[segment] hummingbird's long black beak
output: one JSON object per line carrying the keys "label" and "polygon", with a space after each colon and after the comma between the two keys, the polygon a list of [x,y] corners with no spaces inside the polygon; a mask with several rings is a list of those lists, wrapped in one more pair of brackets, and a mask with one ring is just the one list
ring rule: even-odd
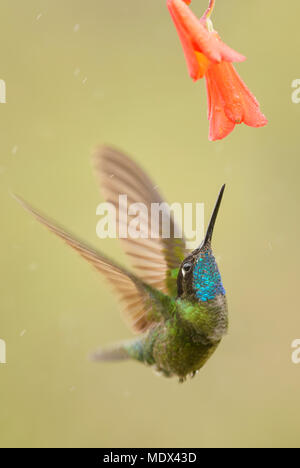
{"label": "hummingbird's long black beak", "polygon": [[217,200],[211,219],[209,224],[205,238],[203,243],[202,246],[204,246],[211,242],[213,234],[215,224],[218,214],[219,210],[222,200],[225,188],[225,183],[222,187]]}

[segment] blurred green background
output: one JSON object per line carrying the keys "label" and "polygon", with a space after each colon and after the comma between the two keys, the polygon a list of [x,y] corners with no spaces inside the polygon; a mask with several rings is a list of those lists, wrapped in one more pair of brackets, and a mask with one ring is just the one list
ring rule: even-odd
{"label": "blurred green background", "polygon": [[[300,159],[299,129],[300,105],[291,103],[292,81],[300,77],[299,52],[299,0],[291,0],[287,12],[284,2],[252,0],[246,3],[237,0],[217,1],[213,24],[228,44],[247,56],[247,62],[238,65],[238,71],[259,100],[270,122],[266,128],[256,130],[241,125],[224,141],[213,143],[208,142],[207,108],[204,81],[194,84],[188,77],[182,52],[164,0],[146,1],[60,0],[2,0],[0,8],[1,78],[7,82],[7,104],[0,104],[0,192],[1,228],[0,337],[7,343],[7,365],[0,365],[0,446],[197,447],[300,446],[300,367],[291,362],[291,342],[300,336],[299,277],[299,181]],[[99,345],[132,336],[120,319],[118,303],[97,273],[70,249],[30,218],[9,195],[15,191],[83,238],[122,262],[126,262],[117,240],[100,241],[96,236],[96,206],[102,200],[91,170],[90,151],[99,143],[112,143],[129,153],[147,170],[170,202],[205,202],[208,216],[222,182],[228,182],[227,191],[216,231],[214,244],[228,295],[231,322],[230,333],[196,379],[184,385],[155,376],[151,370],[133,362],[111,365],[96,365],[87,361],[87,354]],[[193,10],[200,14],[207,5],[207,0],[194,0]]]}

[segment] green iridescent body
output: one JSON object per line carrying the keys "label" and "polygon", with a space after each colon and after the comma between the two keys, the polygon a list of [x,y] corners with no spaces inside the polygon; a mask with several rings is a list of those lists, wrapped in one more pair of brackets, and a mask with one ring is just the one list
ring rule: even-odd
{"label": "green iridescent body", "polygon": [[139,361],[155,367],[157,371],[168,377],[176,375],[183,381],[188,375],[194,375],[206,362],[216,349],[222,338],[226,334],[228,325],[228,318],[226,300],[225,296],[220,296],[206,304],[192,303],[186,300],[170,301],[168,315],[171,317],[153,326],[145,336],[123,345],[130,357]]}

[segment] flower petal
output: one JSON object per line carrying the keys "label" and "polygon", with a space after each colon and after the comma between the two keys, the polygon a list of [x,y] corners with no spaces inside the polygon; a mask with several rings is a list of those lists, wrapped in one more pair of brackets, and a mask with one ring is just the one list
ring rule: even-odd
{"label": "flower petal", "polygon": [[223,61],[230,62],[242,62],[246,60],[245,56],[237,52],[226,44],[221,40],[217,33],[215,33],[217,38],[219,42],[220,53]]}
{"label": "flower petal", "polygon": [[210,62],[208,58],[203,54],[198,52],[195,52],[195,54],[198,64],[199,69],[198,74],[198,78],[196,79],[203,78],[207,72],[208,68],[210,67],[212,62]]}
{"label": "flower petal", "polygon": [[222,60],[232,62],[240,62],[245,60],[245,57],[232,49],[220,40],[219,35],[215,32],[209,32],[206,27],[205,21],[201,19],[199,20],[189,8],[187,2],[180,0],[167,0],[167,4],[170,12],[171,12],[173,19],[176,18],[177,24],[181,25],[182,28],[190,39],[191,43],[195,50],[206,55],[209,60],[216,63],[220,63]]}
{"label": "flower petal", "polygon": [[215,46],[217,42],[215,38],[208,31],[202,23],[198,19],[190,9],[187,4],[180,0],[166,0],[170,12],[171,10],[173,19],[176,18],[178,24],[180,24],[186,34],[190,39],[194,47],[197,51],[205,54],[208,58],[214,62],[221,62],[221,57],[219,48]]}
{"label": "flower petal", "polygon": [[230,119],[228,117],[225,112],[225,102],[219,89],[216,83],[210,73],[207,73],[205,77],[206,79],[207,92],[208,102],[208,118],[210,123],[209,136],[209,141],[214,141],[222,139],[229,135],[234,129],[235,123]]}
{"label": "flower petal", "polygon": [[267,124],[267,118],[261,113],[259,103],[242,80],[231,63],[222,62],[221,64],[213,64],[210,68],[208,72],[219,90],[223,98],[225,104],[224,109],[226,114],[230,120],[237,124],[244,122],[246,125],[254,127],[260,127]]}
{"label": "flower petal", "polygon": [[243,104],[244,115],[243,116],[243,122],[247,125],[253,127],[260,127],[265,126],[268,122],[267,118],[263,114],[260,109],[260,104],[241,78],[232,64],[231,67],[231,71],[233,79],[236,83],[236,87],[239,87]]}
{"label": "flower petal", "polygon": [[181,25],[173,11],[172,4],[172,0],[168,0],[167,4],[176,29],[182,46],[187,65],[189,74],[191,78],[195,81],[201,77],[200,74],[199,63],[197,59],[196,54],[193,47],[190,39]]}

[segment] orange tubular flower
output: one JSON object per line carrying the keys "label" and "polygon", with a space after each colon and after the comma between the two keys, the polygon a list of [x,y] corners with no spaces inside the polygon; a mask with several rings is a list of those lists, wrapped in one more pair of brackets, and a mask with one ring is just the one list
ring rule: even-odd
{"label": "orange tubular flower", "polygon": [[207,86],[208,102],[208,117],[210,125],[209,139],[213,141],[225,138],[228,134],[232,132],[236,124],[244,123],[249,126],[260,127],[267,124],[267,120],[260,110],[259,104],[256,99],[239,76],[231,62],[242,62],[246,58],[222,42],[218,34],[213,30],[211,22],[208,18],[214,6],[214,0],[210,0],[210,6],[200,20],[194,15],[188,6],[192,0],[167,0],[167,5],[179,36],[182,45],[190,76],[195,81],[205,77]]}

